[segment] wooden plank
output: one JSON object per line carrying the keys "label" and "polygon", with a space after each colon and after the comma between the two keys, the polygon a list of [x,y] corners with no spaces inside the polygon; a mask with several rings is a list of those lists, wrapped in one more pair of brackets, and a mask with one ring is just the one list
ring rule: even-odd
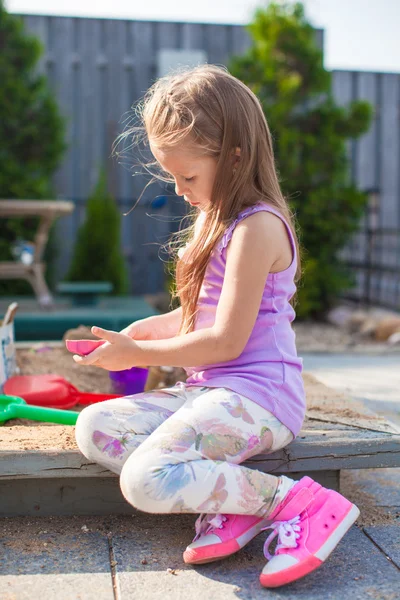
{"label": "wooden plank", "polygon": [[[97,164],[100,166],[106,166],[109,150],[107,124],[108,107],[110,96],[109,82],[111,70],[111,62],[109,54],[111,41],[108,34],[107,23],[105,20],[99,20],[97,24],[97,43],[96,70],[97,88],[99,96],[98,107],[98,119],[94,126],[98,128],[99,141],[97,152]],[[96,169],[95,164],[92,169]],[[98,174],[94,175],[97,179]]]}
{"label": "wooden plank", "polygon": [[79,478],[85,477],[89,478],[94,477],[116,477],[116,475],[107,469],[89,461],[78,451],[50,451],[46,452],[36,451],[28,451],[15,453],[11,452],[1,452],[0,457],[0,479],[61,478],[66,478],[70,477]]}
{"label": "wooden plank", "polygon": [[59,478],[49,479],[31,479],[15,481],[0,481],[0,494],[1,500],[0,517],[12,517],[25,515],[34,516],[65,515],[91,515],[132,514],[135,510],[123,497],[119,487],[119,483],[116,477],[112,479],[100,477],[96,479]]}
{"label": "wooden plank", "polygon": [[99,76],[101,70],[99,63],[101,57],[99,47],[99,20],[93,19],[82,19],[79,28],[79,54],[81,58],[79,77],[81,88],[79,92],[79,102],[75,108],[75,118],[77,123],[75,144],[77,161],[76,168],[79,173],[79,189],[76,197],[85,202],[97,181],[98,175],[98,168],[101,163],[103,155],[103,132],[105,125],[105,116],[102,111],[104,99],[101,95]]}
{"label": "wooden plank", "polygon": [[[357,150],[355,154],[355,159],[357,163],[355,166],[356,180],[358,185],[361,190],[376,189],[377,185],[376,178],[377,167],[376,162],[376,138],[377,134],[376,119],[376,115],[368,132],[358,139],[355,143]],[[357,100],[365,100],[371,104],[375,115],[376,113],[377,95],[376,74],[370,73],[361,73],[358,75]],[[352,254],[352,262],[356,261],[360,263],[364,263],[368,253],[367,244],[368,240],[367,235],[359,235],[357,245]],[[359,223],[359,227],[361,231],[366,231],[369,227],[367,212],[366,210]],[[359,290],[365,291],[365,280],[359,283]],[[359,271],[363,278],[366,276],[365,271]]]}
{"label": "wooden plank", "polygon": [[[69,175],[70,180],[71,197],[75,199],[80,197],[81,183],[80,156],[82,152],[82,141],[80,144],[80,139],[82,135],[81,112],[86,84],[83,81],[83,69],[81,47],[83,20],[75,17],[72,22],[73,24],[71,34],[72,39],[71,46],[71,54],[68,67],[70,82],[72,88],[70,92],[70,100],[71,104],[70,108],[71,114],[70,121],[67,125],[70,138],[70,145],[68,152],[71,156]],[[65,252],[64,245],[63,243],[61,250]],[[71,218],[69,225],[74,224]]]}
{"label": "wooden plank", "polygon": [[208,62],[212,64],[223,65],[227,65],[229,58],[229,47],[228,26],[220,25],[208,24],[204,26],[205,28],[206,47],[208,56]]}
{"label": "wooden plank", "polygon": [[377,187],[376,174],[376,150],[377,138],[376,115],[377,93],[377,77],[375,73],[360,73],[358,79],[357,100],[364,100],[368,102],[372,105],[374,111],[374,115],[370,129],[357,142],[358,147],[357,158],[357,182],[361,189],[365,190]]}
{"label": "wooden plank", "polygon": [[[156,77],[155,47],[160,41],[157,34],[158,29],[155,23],[144,23],[132,22],[130,28],[134,62],[134,68],[132,72],[132,95],[130,98],[130,105],[136,104],[143,97],[147,90],[154,81]],[[127,198],[132,198],[131,207],[136,201],[136,199],[140,197],[146,185],[150,180],[150,176],[143,171],[142,163],[153,160],[150,151],[141,144],[134,151],[127,154],[127,159],[131,174],[131,192]],[[146,199],[158,193],[158,185],[152,185],[150,190],[145,194]],[[126,148],[133,142],[131,138],[127,141]],[[168,35],[163,28],[162,35]],[[131,246],[131,253],[133,249]]]}
{"label": "wooden plank", "polygon": [[183,49],[206,50],[205,38],[204,34],[205,25],[198,23],[183,23],[182,26],[182,35],[181,44]]}
{"label": "wooden plank", "polygon": [[392,433],[400,433],[399,427],[393,423],[388,421],[382,416],[372,422],[367,416],[356,418],[353,416],[345,417],[347,416],[339,416],[327,413],[322,415],[320,411],[307,410],[307,416],[310,421],[315,421],[321,423],[336,423],[350,426],[363,431],[367,430],[372,431]]}
{"label": "wooden plank", "polygon": [[53,178],[53,182],[56,189],[59,190],[63,197],[73,197],[71,172],[73,156],[71,144],[73,100],[74,87],[75,83],[73,76],[73,58],[72,44],[74,40],[73,31],[73,20],[60,17],[54,17],[53,26],[53,33],[54,41],[53,54],[54,60],[53,71],[55,86],[54,92],[56,96],[58,107],[62,115],[65,119],[66,131],[65,141],[67,145],[67,150],[60,165]]}
{"label": "wooden plank", "polygon": [[48,55],[47,57],[48,41],[48,27],[49,17],[44,15],[20,15],[28,34],[36,36],[40,41],[43,48],[43,52],[36,66],[36,72],[46,76],[47,63]]}
{"label": "wooden plank", "polygon": [[[398,201],[398,177],[391,172],[398,161],[399,149],[397,106],[398,102],[398,85],[399,77],[388,74],[380,74],[379,79],[379,104],[378,108],[379,124],[379,137],[377,146],[382,148],[379,158],[378,187],[380,191],[379,214],[379,225],[385,227],[395,227],[400,221],[397,207]],[[373,279],[376,289],[374,300],[379,303],[390,304],[397,296],[397,279],[396,274],[388,273],[383,269],[374,274]],[[398,258],[391,248],[391,235],[379,238],[378,251],[378,263],[385,267],[396,266]]]}
{"label": "wooden plank", "polygon": [[25,200],[21,199],[9,200],[5,199],[0,201],[0,217],[4,217],[19,216],[23,217],[30,216],[45,216],[52,215],[57,216],[70,213],[73,211],[74,207],[73,203],[67,201],[51,200]]}
{"label": "wooden plank", "polygon": [[352,72],[348,71],[332,71],[332,90],[336,103],[341,106],[344,107],[348,106],[352,99]]}
{"label": "wooden plank", "polygon": [[[8,480],[0,481],[0,491],[1,503],[0,516],[5,517],[10,517],[22,515],[36,516],[59,515],[91,515],[132,514],[136,510],[123,499],[118,478],[101,476],[89,478],[66,477],[62,478],[52,478]],[[339,491],[340,476],[338,471],[310,473],[313,479],[325,487]],[[302,472],[290,473],[297,480],[309,473]]]}
{"label": "wooden plank", "polygon": [[[346,469],[395,467],[400,465],[400,435],[387,434],[370,431],[363,432],[362,437],[358,431],[336,430],[322,432],[318,431],[306,431],[287,447],[273,454],[261,454],[246,462],[248,466],[272,473],[287,473],[301,471],[322,471]],[[51,450],[45,451],[26,450],[22,451],[0,451],[0,479],[42,478],[61,477],[94,477],[115,476],[103,467],[89,462],[78,450]]]}
{"label": "wooden plank", "polygon": [[[121,242],[123,255],[128,264],[131,257],[131,247],[132,243],[129,224],[129,217],[124,217],[123,213],[128,212],[134,202],[133,181],[133,172],[137,170],[132,162],[132,151],[127,149],[132,142],[131,138],[120,141],[116,144],[114,149],[116,153],[121,152],[121,157],[114,156],[112,158],[118,182],[119,194],[121,199],[118,203],[118,207],[121,215]],[[136,66],[133,48],[132,29],[133,23],[124,20],[121,32],[121,80],[120,107],[121,113],[118,117],[118,133],[125,132],[132,120],[132,113],[131,108],[136,101],[135,82],[135,70]],[[116,140],[112,140],[113,147]],[[128,277],[131,282],[130,273]],[[128,199],[131,199],[128,206]]]}
{"label": "wooden plank", "polygon": [[[381,137],[379,145],[381,149],[381,162],[379,187],[380,191],[380,223],[382,227],[392,228],[400,225],[400,181],[398,173],[398,167],[400,160],[399,116],[400,96],[400,76],[396,74],[381,74],[381,100],[380,111]],[[376,301],[390,305],[394,299],[398,298],[398,273],[382,272],[380,276],[379,296]],[[392,248],[387,236],[386,239],[382,239],[382,246],[380,254],[380,263],[384,266],[398,266],[398,254]],[[396,244],[395,235],[392,240]]]}
{"label": "wooden plank", "polygon": [[315,34],[315,39],[316,43],[322,52],[324,51],[324,39],[325,33],[324,29],[316,29],[314,30]]}
{"label": "wooden plank", "polygon": [[114,198],[121,197],[120,176],[120,170],[116,161],[111,158],[112,147],[117,137],[122,130],[120,123],[121,118],[125,109],[125,105],[122,101],[122,84],[124,72],[122,59],[124,55],[124,40],[125,26],[124,21],[119,20],[106,21],[106,28],[107,42],[106,53],[108,62],[106,86],[107,100],[106,104],[105,141],[105,154],[103,158],[103,163],[107,168],[108,189]]}
{"label": "wooden plank", "polygon": [[171,22],[158,22],[154,23],[155,29],[155,49],[157,50],[170,48],[171,49],[178,49],[180,45],[178,36],[179,32],[179,24]]}
{"label": "wooden plank", "polygon": [[274,455],[260,455],[251,460],[251,464],[264,471],[272,473],[277,472],[289,472],[299,470],[309,471],[372,468],[379,468],[387,466],[393,467],[400,466],[400,435],[390,436],[385,440],[380,437],[367,440],[339,438],[333,441],[331,437],[327,438],[325,442],[316,443],[304,441],[295,446],[296,442]]}
{"label": "wooden plank", "polygon": [[245,27],[240,26],[236,25],[232,25],[231,28],[232,28],[231,32],[232,48],[231,48],[233,55],[241,55],[245,53],[249,48],[252,44],[252,40],[250,35]]}
{"label": "wooden plank", "polygon": [[[132,119],[132,113],[131,109],[137,99],[138,95],[135,86],[135,75],[137,67],[134,49],[134,38],[133,31],[134,23],[124,21],[123,38],[122,70],[121,79],[121,114],[119,117],[119,125],[120,131],[126,131]],[[132,169],[133,171],[132,151],[128,150],[128,146],[132,143],[132,139],[126,139],[117,144],[116,152],[121,152],[121,157],[113,159],[118,163],[119,188],[122,199],[126,199],[131,198],[133,203],[134,194],[133,191],[133,182]],[[122,242],[126,247],[123,253],[128,254],[130,240],[127,225],[127,219],[122,219]],[[144,54],[147,52],[143,49]]]}
{"label": "wooden plank", "polygon": [[130,32],[132,39],[132,46],[134,61],[134,71],[135,95],[132,99],[132,103],[142,97],[147,90],[154,81],[156,76],[155,52],[154,49],[161,42],[157,35],[157,24],[149,22],[139,22],[135,21],[130,24]]}
{"label": "wooden plank", "polygon": [[[353,99],[353,73],[349,71],[334,71],[332,74],[332,93],[337,104],[342,107],[346,108]],[[351,173],[353,168],[352,161],[355,142],[350,140],[346,144],[346,150],[349,163],[349,174]]]}
{"label": "wooden plank", "polygon": [[[399,187],[398,167],[400,162],[399,133],[400,79],[400,75],[390,74],[382,74],[382,103],[380,107],[381,115],[381,156],[382,168],[380,185],[381,193],[381,223],[383,227],[391,228],[396,224],[400,224],[399,205],[400,192]],[[382,260],[385,262],[385,255]]]}

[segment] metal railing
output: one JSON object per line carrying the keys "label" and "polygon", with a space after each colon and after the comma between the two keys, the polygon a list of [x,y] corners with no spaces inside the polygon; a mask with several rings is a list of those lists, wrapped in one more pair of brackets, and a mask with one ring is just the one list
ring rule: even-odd
{"label": "metal railing", "polygon": [[344,297],[358,301],[366,306],[375,305],[390,309],[400,310],[400,226],[387,227],[380,224],[379,189],[368,190],[369,198],[366,214],[359,230],[340,255],[345,265],[349,267],[355,278],[355,286],[344,294]]}

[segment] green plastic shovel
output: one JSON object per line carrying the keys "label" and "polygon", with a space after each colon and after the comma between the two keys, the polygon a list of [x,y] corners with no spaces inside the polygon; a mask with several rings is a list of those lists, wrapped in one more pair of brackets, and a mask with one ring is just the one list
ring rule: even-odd
{"label": "green plastic shovel", "polygon": [[16,396],[0,395],[0,423],[15,418],[23,418],[38,421],[49,422],[67,425],[75,425],[75,424],[80,413],[76,411],[53,409],[28,405],[24,399]]}

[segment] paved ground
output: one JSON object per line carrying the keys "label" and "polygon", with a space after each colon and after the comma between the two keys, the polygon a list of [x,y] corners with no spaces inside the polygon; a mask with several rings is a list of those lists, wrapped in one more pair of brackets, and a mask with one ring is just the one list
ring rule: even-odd
{"label": "paved ground", "polygon": [[[264,535],[259,536],[237,555],[225,561],[196,568],[184,567],[180,554],[186,543],[191,541],[194,517],[190,516],[164,516],[139,514],[110,518],[63,517],[34,519],[30,518],[4,519],[0,524],[0,600],[137,600],[195,600],[222,599],[259,600],[263,599],[398,600],[400,594],[400,469],[351,471],[351,480],[362,498],[366,496],[384,511],[389,509],[394,516],[390,522],[359,527],[354,526],[324,566],[313,574],[283,589],[265,590],[258,584],[258,575],[264,564],[262,549]],[[305,367],[329,385],[348,391],[354,396],[366,399],[371,407],[400,423],[400,356],[388,357],[307,355],[305,359]]]}

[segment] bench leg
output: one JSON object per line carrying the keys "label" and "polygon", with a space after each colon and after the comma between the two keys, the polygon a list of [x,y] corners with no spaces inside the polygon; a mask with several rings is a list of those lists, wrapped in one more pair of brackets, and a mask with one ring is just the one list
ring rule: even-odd
{"label": "bench leg", "polygon": [[313,479],[324,487],[340,492],[340,470],[328,470],[326,471],[297,472],[295,473],[284,473],[289,477],[297,480],[306,475],[307,475]]}
{"label": "bench leg", "polygon": [[30,268],[31,272],[26,276],[33,289],[40,305],[43,308],[50,308],[53,304],[53,298],[48,287],[44,277],[44,265],[41,263],[33,263]]}

